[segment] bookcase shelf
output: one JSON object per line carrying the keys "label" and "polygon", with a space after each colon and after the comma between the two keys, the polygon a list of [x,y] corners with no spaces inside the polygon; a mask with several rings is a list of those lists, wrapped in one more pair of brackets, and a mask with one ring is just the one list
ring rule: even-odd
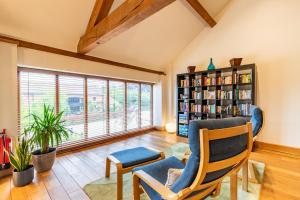
{"label": "bookcase shelf", "polygon": [[198,119],[202,120],[211,119],[233,117],[241,116],[246,117],[250,117],[250,105],[254,105],[256,103],[255,94],[255,64],[249,64],[240,66],[222,68],[214,70],[179,74],[177,76],[177,135],[187,137],[189,122],[192,120]]}

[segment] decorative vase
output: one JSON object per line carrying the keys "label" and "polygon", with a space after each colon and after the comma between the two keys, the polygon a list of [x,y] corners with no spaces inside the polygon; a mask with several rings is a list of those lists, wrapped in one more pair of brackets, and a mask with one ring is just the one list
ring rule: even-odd
{"label": "decorative vase", "polygon": [[232,67],[235,66],[240,66],[242,61],[242,58],[232,58],[231,60],[230,58],[230,63]]}
{"label": "decorative vase", "polygon": [[188,69],[188,73],[192,73],[196,71],[195,70],[196,66],[188,66],[187,69]]}
{"label": "decorative vase", "polygon": [[50,148],[50,149],[49,153],[42,154],[41,155],[40,150],[37,150],[32,153],[32,159],[34,167],[38,173],[48,171],[51,169],[55,161],[56,155],[56,148]]}
{"label": "decorative vase", "polygon": [[213,64],[213,60],[214,59],[210,58],[210,64],[208,66],[208,70],[215,70],[215,65]]}

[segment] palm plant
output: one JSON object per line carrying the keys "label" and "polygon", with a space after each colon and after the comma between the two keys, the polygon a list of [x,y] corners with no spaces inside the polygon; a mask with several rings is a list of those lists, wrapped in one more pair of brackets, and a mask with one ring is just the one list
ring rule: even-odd
{"label": "palm plant", "polygon": [[43,114],[41,117],[35,114],[32,114],[33,119],[33,123],[30,128],[30,131],[32,135],[32,140],[40,149],[40,153],[42,154],[49,153],[49,144],[53,147],[62,143],[62,138],[68,139],[69,135],[69,130],[64,126],[64,122],[62,120],[63,112],[61,112],[56,115],[54,111],[54,108],[50,108],[50,106],[43,105]]}
{"label": "palm plant", "polygon": [[26,170],[29,168],[32,155],[31,157],[31,155],[32,147],[31,142],[24,137],[23,137],[19,143],[18,145],[14,144],[15,153],[9,153],[5,150],[6,153],[9,157],[11,165],[14,167],[17,172],[21,172]]}

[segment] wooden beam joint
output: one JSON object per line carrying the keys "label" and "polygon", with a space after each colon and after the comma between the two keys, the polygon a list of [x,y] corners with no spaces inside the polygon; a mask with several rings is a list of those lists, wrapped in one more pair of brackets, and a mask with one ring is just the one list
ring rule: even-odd
{"label": "wooden beam joint", "polygon": [[122,4],[109,15],[106,17],[91,29],[82,36],[78,44],[77,51],[83,54],[87,53],[93,49],[99,44],[101,44],[109,40],[113,37],[125,31],[147,18],[161,9],[175,1],[176,0],[127,0]]}

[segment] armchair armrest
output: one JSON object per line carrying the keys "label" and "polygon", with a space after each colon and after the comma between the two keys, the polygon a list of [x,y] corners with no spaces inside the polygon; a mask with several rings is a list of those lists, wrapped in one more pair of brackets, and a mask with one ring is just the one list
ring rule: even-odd
{"label": "armchair armrest", "polygon": [[158,193],[165,199],[175,199],[177,196],[178,195],[165,186],[148,174],[142,170],[140,170],[135,172],[134,172],[133,176],[135,176],[142,180],[153,189]]}

